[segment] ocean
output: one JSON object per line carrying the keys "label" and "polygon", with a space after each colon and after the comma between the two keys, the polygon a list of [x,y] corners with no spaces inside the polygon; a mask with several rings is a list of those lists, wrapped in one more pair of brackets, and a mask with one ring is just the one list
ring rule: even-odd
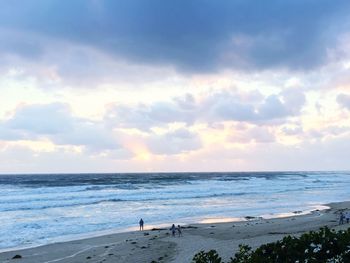
{"label": "ocean", "polygon": [[323,204],[331,202],[345,201],[350,199],[350,172],[248,172],[244,173],[155,173],[133,174],[57,174],[25,175],[0,175],[0,250],[4,251],[13,248],[35,246],[55,242],[108,233],[120,232],[137,229],[139,219],[143,218],[146,227],[151,227],[199,222],[216,222],[239,219],[249,216],[274,217],[309,211],[319,208]]}

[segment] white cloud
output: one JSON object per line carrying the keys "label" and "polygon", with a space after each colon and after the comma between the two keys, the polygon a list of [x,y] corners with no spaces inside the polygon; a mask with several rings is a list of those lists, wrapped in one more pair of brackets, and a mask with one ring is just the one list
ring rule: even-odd
{"label": "white cloud", "polygon": [[50,104],[41,104],[23,105],[18,108],[10,118],[1,122],[0,139],[13,140],[33,140],[48,139],[58,145],[73,145],[86,147],[90,150],[97,151],[118,149],[120,146],[117,139],[114,134],[105,127],[103,123],[81,118],[74,117],[71,112],[69,105],[61,103],[54,103]]}

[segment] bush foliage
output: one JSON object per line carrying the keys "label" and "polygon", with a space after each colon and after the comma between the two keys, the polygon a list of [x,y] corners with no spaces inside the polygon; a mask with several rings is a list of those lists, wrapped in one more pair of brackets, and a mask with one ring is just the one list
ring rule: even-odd
{"label": "bush foliage", "polygon": [[[287,263],[291,262],[296,263],[321,263],[325,262],[334,263],[350,263],[350,228],[346,231],[339,231],[337,232],[326,227],[325,227],[316,232],[312,231],[304,234],[299,237],[289,236],[284,237],[283,239],[275,242],[262,245],[253,251],[248,245],[239,245],[239,251],[227,263]],[[202,251],[196,254],[193,259],[192,263],[223,263],[223,261],[215,250],[211,250],[207,252]]]}

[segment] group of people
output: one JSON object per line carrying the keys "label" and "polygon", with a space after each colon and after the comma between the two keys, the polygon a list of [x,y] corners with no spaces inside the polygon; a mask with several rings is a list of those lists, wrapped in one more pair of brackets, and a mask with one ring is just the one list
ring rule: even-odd
{"label": "group of people", "polygon": [[[176,231],[177,232],[179,237],[182,236],[182,229],[180,225],[179,224],[176,228],[175,224],[172,224],[172,227],[170,229],[171,232],[173,237],[177,236],[176,235]],[[141,218],[139,222],[139,226],[141,232],[142,231],[144,230],[144,220]]]}
{"label": "group of people", "polygon": [[176,235],[176,230],[178,233],[179,238],[181,235],[182,237],[182,229],[180,225],[179,225],[176,227],[174,223],[170,229],[172,233],[172,236],[175,237]]}
{"label": "group of people", "polygon": [[348,225],[350,221],[350,213],[349,211],[344,213],[343,210],[340,214],[339,221],[339,225],[341,225],[345,223],[345,221]]}

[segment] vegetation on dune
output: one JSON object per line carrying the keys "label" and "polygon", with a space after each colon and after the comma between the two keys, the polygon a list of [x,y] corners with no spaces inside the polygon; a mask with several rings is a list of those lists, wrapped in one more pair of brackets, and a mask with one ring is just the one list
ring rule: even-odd
{"label": "vegetation on dune", "polygon": [[[275,242],[262,245],[253,251],[248,245],[240,245],[239,250],[227,263],[293,263],[327,263],[350,263],[350,228],[345,231],[337,231],[331,230],[327,227],[325,227],[316,232],[312,231],[304,234],[299,237],[289,236],[284,237],[283,239]],[[223,263],[222,259],[215,250],[211,250],[207,252],[202,251],[196,254],[193,259],[192,263]]]}

